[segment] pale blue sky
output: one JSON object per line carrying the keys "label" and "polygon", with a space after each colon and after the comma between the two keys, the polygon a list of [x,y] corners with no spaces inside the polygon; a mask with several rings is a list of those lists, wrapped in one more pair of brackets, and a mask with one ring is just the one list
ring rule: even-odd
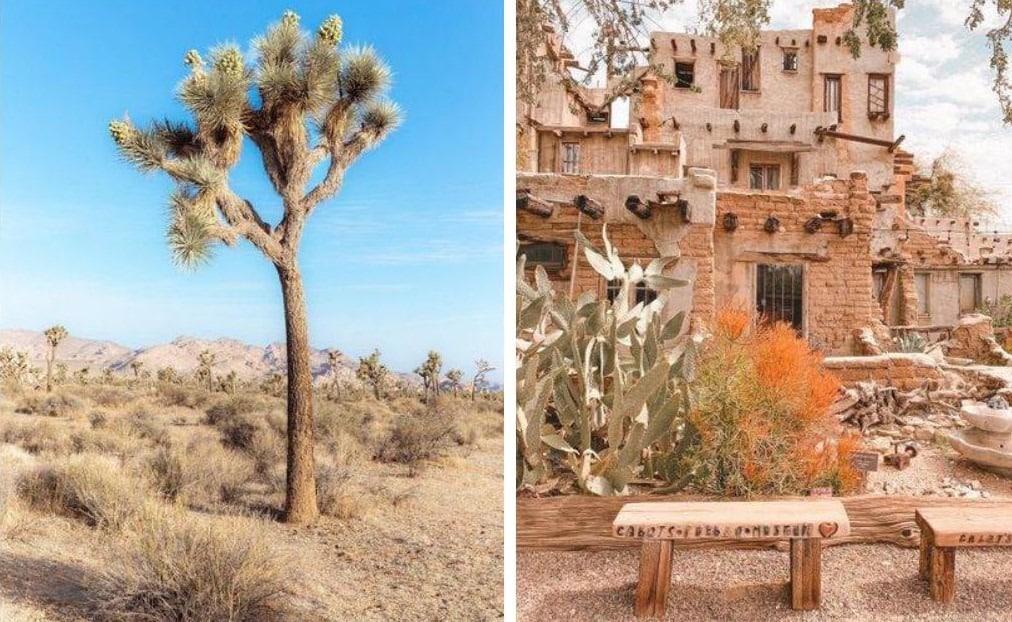
{"label": "pale blue sky", "polygon": [[[316,347],[336,347],[356,357],[378,347],[393,369],[412,370],[432,348],[442,351],[446,367],[461,367],[469,375],[480,356],[503,368],[503,225],[503,6],[469,0],[384,3],[266,2],[79,2],[5,0],[0,33],[0,327],[39,330],[58,321],[79,337],[109,339],[134,347],[167,341],[181,334],[211,338],[225,335],[261,345],[285,337],[275,270],[252,247],[220,248],[211,264],[190,275],[173,266],[164,242],[166,198],[172,184],[163,176],[143,176],[118,159],[106,129],[108,121],[127,113],[138,122],[161,117],[186,118],[174,95],[175,85],[187,74],[182,57],[190,47],[204,52],[219,42],[234,41],[243,46],[290,7],[301,15],[304,28],[313,29],[332,12],[342,15],[346,43],[371,43],[395,72],[391,96],[405,110],[406,122],[378,149],[368,153],[350,169],[340,196],[315,211],[300,251],[309,301],[311,338]],[[248,144],[232,185],[273,222],[280,205],[261,172],[256,151]]]}

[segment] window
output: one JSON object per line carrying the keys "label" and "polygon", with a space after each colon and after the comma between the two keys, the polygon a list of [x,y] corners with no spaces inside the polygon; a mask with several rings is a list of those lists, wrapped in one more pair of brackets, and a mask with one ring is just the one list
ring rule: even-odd
{"label": "window", "polygon": [[719,79],[719,107],[725,109],[739,109],[739,92],[740,88],[739,71],[738,65],[734,64],[722,64]]}
{"label": "window", "polygon": [[798,52],[796,48],[785,48],[783,51],[783,59],[782,70],[788,72],[796,72],[798,69]]}
{"label": "window", "polygon": [[518,255],[526,255],[526,266],[532,268],[539,265],[547,271],[558,271],[564,267],[565,263],[566,249],[564,245],[557,243],[533,243],[521,245],[518,251]]}
{"label": "window", "polygon": [[826,75],[824,78],[824,112],[837,112],[838,122],[842,122],[841,97],[841,77],[838,75]]}
{"label": "window", "polygon": [[691,88],[694,84],[694,62],[680,62],[676,61],[675,66],[676,88]]}
{"label": "window", "polygon": [[575,174],[579,173],[580,148],[580,143],[576,142],[567,142],[562,144],[563,149],[562,158],[562,168],[561,172],[564,174]]}
{"label": "window", "polygon": [[616,299],[617,299],[621,289],[621,283],[618,279],[607,281],[605,291],[606,298],[610,303],[614,303]]}
{"label": "window", "polygon": [[646,283],[641,281],[642,282],[637,283],[635,289],[635,304],[643,303],[645,305],[649,304],[657,299],[658,295],[656,291],[647,287]]}
{"label": "window", "polygon": [[767,190],[774,190],[779,189],[780,166],[773,164],[751,164],[749,168],[749,186],[752,189]]}
{"label": "window", "polygon": [[784,322],[790,325],[800,333],[803,327],[803,273],[802,266],[798,264],[757,264],[756,297],[757,310],[760,316],[769,322]]}
{"label": "window", "polygon": [[959,295],[960,313],[971,313],[981,306],[981,279],[980,274],[959,274]]}
{"label": "window", "polygon": [[915,285],[918,302],[918,313],[924,315],[930,315],[930,273],[924,272],[917,272],[915,275]]}
{"label": "window", "polygon": [[760,90],[760,63],[759,48],[752,50],[743,50],[741,67],[742,71],[741,78],[741,89],[744,91],[750,91],[754,92]]}
{"label": "window", "polygon": [[870,118],[884,118],[888,116],[889,112],[889,75],[873,75],[869,75],[868,82],[868,112]]}

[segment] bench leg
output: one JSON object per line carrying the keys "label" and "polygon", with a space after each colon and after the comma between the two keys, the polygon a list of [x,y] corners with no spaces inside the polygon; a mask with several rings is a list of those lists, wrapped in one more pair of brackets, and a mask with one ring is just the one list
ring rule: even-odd
{"label": "bench leg", "polygon": [[942,603],[950,603],[954,600],[955,588],[955,548],[947,547],[943,548],[932,546],[930,557],[930,571],[929,585],[931,597],[936,601]]}
{"label": "bench leg", "polygon": [[928,581],[931,573],[931,557],[933,548],[933,544],[930,533],[922,528],[920,542],[919,573],[920,580]]}
{"label": "bench leg", "polygon": [[790,580],[791,602],[792,609],[799,610],[813,610],[819,608],[821,597],[821,555],[822,547],[821,538],[792,538],[790,542]]}
{"label": "bench leg", "polygon": [[640,617],[663,617],[665,610],[666,600],[671,578],[671,570],[673,542],[669,540],[644,540],[642,546],[639,580],[635,593],[635,616]]}

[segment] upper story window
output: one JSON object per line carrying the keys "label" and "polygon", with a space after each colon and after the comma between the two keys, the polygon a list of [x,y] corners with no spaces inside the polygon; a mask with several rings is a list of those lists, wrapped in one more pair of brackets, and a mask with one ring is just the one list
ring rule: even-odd
{"label": "upper story window", "polygon": [[645,305],[652,303],[658,296],[657,291],[651,289],[645,284],[647,283],[641,281],[636,284],[635,291],[635,304],[643,303]]}
{"label": "upper story window", "polygon": [[675,61],[675,68],[676,88],[691,88],[694,84],[694,62]]}
{"label": "upper story window", "polygon": [[870,118],[884,118],[888,116],[890,103],[889,80],[889,76],[881,74],[870,74],[868,80],[868,112]]}
{"label": "upper story window", "polygon": [[742,54],[741,73],[741,89],[744,91],[760,91],[760,51],[758,47],[753,50],[743,50]]}
{"label": "upper story window", "polygon": [[786,72],[796,72],[798,69],[798,50],[795,48],[783,48],[783,56],[782,69]]}
{"label": "upper story window", "polygon": [[841,75],[828,74],[824,76],[824,112],[837,112],[838,122],[842,122],[841,91]]}
{"label": "upper story window", "polygon": [[780,166],[775,164],[751,164],[749,168],[749,186],[752,189],[767,190],[777,190],[780,186]]}
{"label": "upper story window", "polygon": [[542,242],[521,245],[518,251],[518,255],[526,255],[526,266],[532,268],[540,265],[547,271],[559,271],[565,266],[566,247],[560,243]]}
{"label": "upper story window", "polygon": [[561,172],[564,174],[578,174],[580,161],[580,142],[564,142],[562,145],[562,161]]}

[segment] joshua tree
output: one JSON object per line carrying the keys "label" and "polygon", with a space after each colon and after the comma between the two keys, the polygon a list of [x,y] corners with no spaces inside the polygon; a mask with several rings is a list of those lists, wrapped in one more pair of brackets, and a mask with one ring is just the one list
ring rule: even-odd
{"label": "joshua tree", "polygon": [[143,366],[143,362],[136,360],[130,361],[130,367],[133,372],[135,380],[139,379],[140,375],[140,371]]}
{"label": "joshua tree", "polygon": [[450,384],[453,391],[454,397],[457,397],[462,386],[463,371],[459,369],[455,368],[447,371],[446,377]]}
{"label": "joshua tree", "polygon": [[56,354],[56,350],[60,343],[67,337],[68,333],[66,329],[61,325],[54,325],[44,331],[44,335],[47,341],[48,349],[46,359],[46,391],[51,393],[52,387],[52,369]]}
{"label": "joshua tree", "polygon": [[368,385],[372,387],[376,400],[381,399],[382,392],[382,388],[389,370],[380,361],[380,353],[377,348],[369,357],[362,357],[359,361],[359,366],[356,373],[358,378]]}
{"label": "joshua tree", "polygon": [[474,401],[477,387],[480,385],[484,384],[484,376],[488,373],[495,370],[496,368],[490,365],[489,362],[483,359],[479,359],[475,361],[476,371],[471,384],[471,400]]}
{"label": "joshua tree", "polygon": [[180,383],[180,378],[178,373],[172,366],[159,368],[156,373],[157,381],[178,384]]}
{"label": "joshua tree", "polygon": [[[111,122],[109,129],[122,155],[142,171],[163,170],[178,186],[170,201],[172,218],[167,239],[178,262],[191,267],[208,260],[215,243],[234,244],[240,237],[250,242],[275,266],[280,282],[285,314],[288,387],[288,448],[285,519],[299,524],[317,517],[313,448],[312,377],[305,295],[297,257],[304,227],[315,208],[339,192],[346,169],[363,153],[379,144],[400,122],[400,108],[382,98],[390,79],[390,71],[370,47],[339,50],[343,23],[337,15],[327,18],[313,36],[299,30],[299,16],[290,11],[253,42],[255,65],[249,66],[237,45],[223,45],[211,51],[209,64],[193,49],[184,58],[192,73],[179,86],[179,98],[194,116],[195,124],[156,121],[147,128],[138,128],[128,120]],[[267,176],[281,200],[284,214],[275,226],[265,222],[252,204],[230,187],[228,173],[237,164],[245,137],[258,147]],[[313,173],[325,159],[328,165],[322,177]]]}
{"label": "joshua tree", "polygon": [[90,367],[84,367],[73,374],[76,381],[80,384],[84,385],[88,384],[90,371]]}
{"label": "joshua tree", "polygon": [[108,385],[113,383],[113,371],[111,367],[107,367],[102,370],[102,375],[101,382]]}
{"label": "joshua tree", "polygon": [[198,353],[198,366],[195,373],[197,380],[205,385],[208,392],[213,392],[213,376],[212,369],[216,359],[216,355],[205,349]]}
{"label": "joshua tree", "polygon": [[68,374],[68,368],[66,363],[61,362],[56,364],[56,371],[55,375],[54,380],[56,384],[64,384],[67,382]]}
{"label": "joshua tree", "polygon": [[340,365],[340,360],[342,353],[336,349],[331,349],[327,351],[328,359],[328,368],[331,378],[330,388],[334,398],[340,399],[340,382],[338,372]]}
{"label": "joshua tree", "polygon": [[438,395],[439,389],[439,382],[442,360],[438,352],[434,351],[429,351],[426,361],[413,371],[422,377],[424,388],[424,396],[426,401],[431,393],[434,399]]}
{"label": "joshua tree", "polygon": [[28,357],[26,353],[21,351],[15,351],[7,345],[0,349],[0,378],[11,381],[15,384],[20,387],[25,380],[29,369]]}

